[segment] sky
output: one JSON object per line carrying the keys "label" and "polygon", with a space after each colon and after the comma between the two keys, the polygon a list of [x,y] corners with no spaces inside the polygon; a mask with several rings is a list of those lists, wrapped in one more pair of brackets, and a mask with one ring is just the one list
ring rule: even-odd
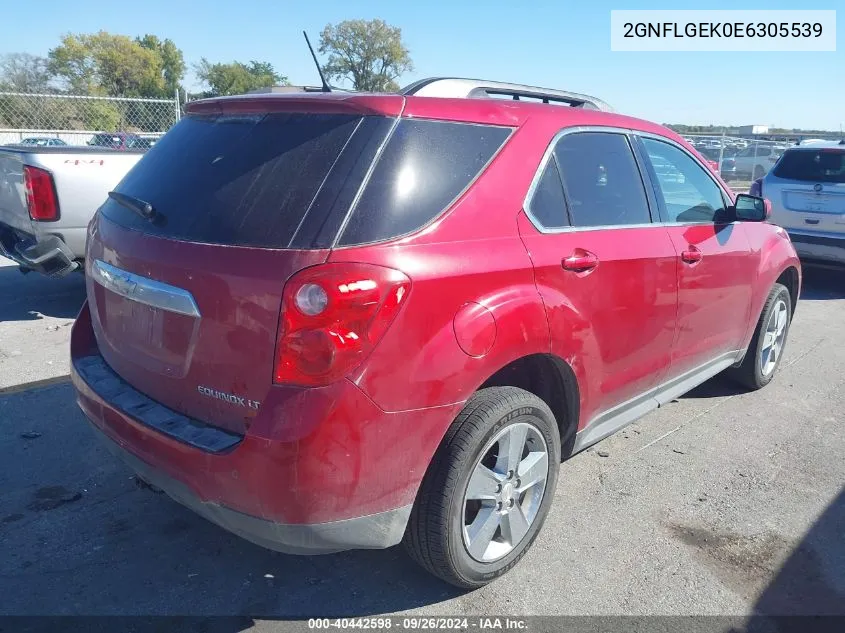
{"label": "sky", "polygon": [[[307,30],[315,46],[323,26],[347,19],[381,19],[400,28],[416,68],[399,79],[400,86],[428,76],[455,76],[514,82],[588,93],[610,103],[617,111],[661,123],[732,125],[760,124],[791,128],[839,130],[845,123],[845,42],[839,34],[837,52],[611,52],[610,47],[610,9],[797,9],[837,9],[837,34],[845,33],[845,4],[840,0],[816,0],[810,7],[794,0],[738,0],[734,2],[708,0],[693,4],[663,1],[545,0],[426,0],[319,0],[315,2],[282,0],[197,0],[196,6],[172,0],[146,0],[123,3],[112,0],[41,0],[35,13],[29,3],[3,0],[4,26],[0,53],[23,52],[45,56],[64,33],[107,31],[134,36],[149,33],[173,40],[183,51],[189,68],[203,57],[212,62],[268,60],[295,85],[320,83],[300,31]],[[200,88],[191,72],[186,80],[189,90]]]}

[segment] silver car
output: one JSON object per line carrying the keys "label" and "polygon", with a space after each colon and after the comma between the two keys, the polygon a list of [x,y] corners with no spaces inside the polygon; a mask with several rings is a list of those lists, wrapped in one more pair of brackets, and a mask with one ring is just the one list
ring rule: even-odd
{"label": "silver car", "polygon": [[757,179],[765,176],[782,155],[785,148],[767,144],[757,143],[746,148],[738,152],[734,158],[734,168],[732,176],[738,179]]}
{"label": "silver car", "polygon": [[799,256],[808,263],[835,264],[845,264],[845,140],[838,142],[817,143],[788,148],[771,170],[762,178],[753,183],[750,193],[768,198],[772,205],[771,221],[787,230]]}
{"label": "silver car", "polygon": [[57,146],[67,146],[67,143],[61,139],[49,137],[30,137],[23,140],[18,144],[28,146],[48,147]]}

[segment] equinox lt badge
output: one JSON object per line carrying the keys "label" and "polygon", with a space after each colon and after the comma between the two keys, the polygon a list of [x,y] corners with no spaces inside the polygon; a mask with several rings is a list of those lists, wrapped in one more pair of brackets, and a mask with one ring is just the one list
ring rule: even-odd
{"label": "equinox lt badge", "polygon": [[258,401],[247,399],[244,397],[219,391],[205,386],[200,385],[196,388],[200,394],[217,399],[225,401],[231,404],[235,404],[240,406],[257,410],[260,408],[260,402]]}

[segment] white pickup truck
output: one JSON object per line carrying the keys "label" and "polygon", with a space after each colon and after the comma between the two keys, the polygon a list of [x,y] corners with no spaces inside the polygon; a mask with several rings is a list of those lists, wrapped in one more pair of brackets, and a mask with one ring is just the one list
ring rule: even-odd
{"label": "white pickup truck", "polygon": [[144,154],[146,150],[116,150],[99,147],[72,147],[0,146],[0,254],[18,263],[22,272],[35,271],[53,277],[62,277],[78,269],[85,254],[87,226],[97,209],[106,199],[109,193]]}

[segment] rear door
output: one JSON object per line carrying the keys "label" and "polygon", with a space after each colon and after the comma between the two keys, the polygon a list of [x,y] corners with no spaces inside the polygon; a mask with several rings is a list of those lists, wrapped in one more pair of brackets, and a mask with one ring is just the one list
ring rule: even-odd
{"label": "rear door", "polygon": [[627,134],[615,130],[563,133],[544,160],[525,208],[530,221],[521,222],[520,232],[535,266],[537,284],[546,306],[552,341],[552,352],[570,362],[582,381],[582,421],[589,421],[644,404],[638,397],[657,385],[668,370],[674,336],[677,305],[676,253],[665,227],[652,223],[648,194]]}
{"label": "rear door", "polygon": [[[95,333],[103,358],[120,376],[151,398],[186,415],[241,433],[248,424],[271,386],[283,284],[295,271],[326,261],[331,242],[375,152],[393,123],[391,118],[354,113],[263,112],[188,115],[163,137],[116,187],[123,203],[111,198],[100,209],[91,228],[87,261],[88,293]],[[131,208],[148,202],[154,212],[151,219]]]}
{"label": "rear door", "polygon": [[845,236],[845,146],[817,148],[798,148],[787,151],[764,182],[763,195],[771,200],[773,205],[771,221],[788,229],[790,233],[798,236],[805,234],[809,236],[827,234]]}
{"label": "rear door", "polygon": [[729,221],[730,199],[706,167],[679,145],[662,138],[639,136],[638,141],[644,159],[648,165],[659,210],[675,248],[678,264],[678,328],[672,356],[672,376],[677,377],[688,372],[703,370],[713,363],[725,362],[741,348],[749,320],[753,286],[758,268],[750,247],[743,223]]}

